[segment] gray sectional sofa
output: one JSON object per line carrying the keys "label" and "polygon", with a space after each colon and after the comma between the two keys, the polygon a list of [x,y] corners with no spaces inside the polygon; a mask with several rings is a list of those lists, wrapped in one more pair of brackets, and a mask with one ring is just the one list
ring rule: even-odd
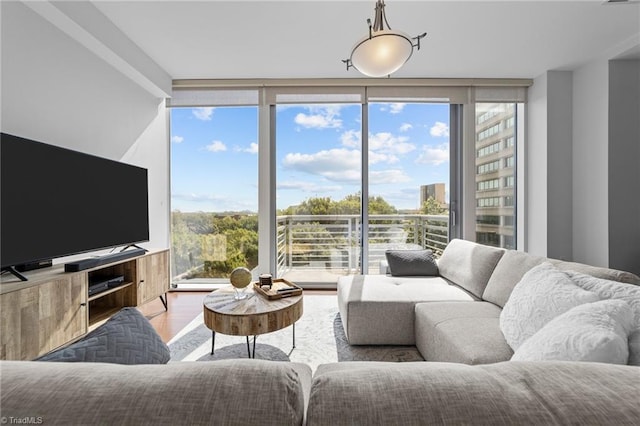
{"label": "gray sectional sofa", "polygon": [[451,363],[421,362],[406,363],[346,362],[320,365],[313,376],[309,367],[303,364],[247,359],[204,362],[184,362],[159,365],[133,365],[16,361],[0,361],[0,414],[5,424],[88,425],[233,425],[244,426],[327,425],[513,425],[636,425],[640,423],[640,368],[599,363],[567,362],[507,362],[478,366]]}
{"label": "gray sectional sofa", "polygon": [[[376,362],[345,362],[320,365],[313,374],[309,366],[297,363],[244,359],[206,362],[185,362],[156,365],[126,365],[80,362],[0,361],[0,416],[3,423],[79,425],[104,424],[137,425],[334,425],[541,425],[640,425],[640,367],[599,362],[558,361],[513,361],[510,337],[502,333],[501,313],[508,312],[526,277],[541,267],[547,267],[547,259],[515,251],[501,250],[455,239],[448,245],[438,263],[439,276],[361,276],[342,278],[338,285],[339,308],[347,335],[351,344],[416,344],[427,362],[388,363]],[[616,294],[618,283],[640,284],[640,278],[630,273],[553,260],[553,264],[589,291],[605,298],[626,298],[626,313],[618,319],[626,323],[624,333],[640,324],[640,293]],[[610,285],[588,280],[593,276],[616,282]],[[632,337],[622,343],[631,347]],[[629,305],[637,312],[633,318]],[[585,303],[577,308],[599,303]]]}
{"label": "gray sectional sofa", "polygon": [[630,284],[640,284],[640,278],[628,272],[545,258],[517,251],[494,248],[455,238],[448,244],[438,262],[439,276],[408,276],[372,275],[340,277],[337,290],[339,309],[346,336],[352,345],[416,345],[425,360],[471,364],[484,364],[510,360],[513,353],[500,328],[500,315],[513,289],[527,271],[548,260],[558,269],[579,272],[595,277]]}

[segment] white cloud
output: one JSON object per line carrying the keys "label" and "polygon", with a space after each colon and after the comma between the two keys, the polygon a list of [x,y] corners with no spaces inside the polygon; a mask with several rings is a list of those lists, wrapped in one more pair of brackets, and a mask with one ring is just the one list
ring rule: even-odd
{"label": "white cloud", "polygon": [[415,162],[419,164],[438,165],[445,163],[449,161],[449,144],[445,143],[437,146],[424,145],[422,151]]}
{"label": "white cloud", "polygon": [[227,149],[226,145],[223,142],[219,141],[212,141],[212,143],[206,146],[207,151],[216,152],[226,151]]}
{"label": "white cloud", "polygon": [[398,114],[402,112],[406,104],[407,103],[391,103],[389,112],[392,114]]}
{"label": "white cloud", "polygon": [[411,187],[409,188],[401,188],[397,190],[392,191],[376,192],[386,200],[392,200],[413,201],[417,205],[419,201],[419,189]]}
{"label": "white cloud", "polygon": [[391,114],[396,114],[401,113],[406,105],[406,103],[384,103],[380,104],[380,111],[386,112],[387,111]]}
{"label": "white cloud", "polygon": [[399,129],[400,132],[405,132],[413,128],[413,126],[409,123],[402,123]]}
{"label": "white cloud", "polygon": [[342,145],[348,147],[352,148],[356,148],[360,147],[361,143],[361,132],[357,130],[347,130],[340,136]]}
{"label": "white cloud", "polygon": [[197,119],[205,121],[210,121],[212,117],[213,112],[215,108],[211,107],[199,107],[197,108],[193,108],[192,111],[193,114]]}
{"label": "white cloud", "polygon": [[434,137],[449,137],[449,127],[446,123],[440,122],[436,122],[430,129],[430,135]]}
{"label": "white cloud", "polygon": [[[371,164],[386,162],[387,163],[396,163],[400,161],[397,155],[404,154],[415,150],[415,146],[407,142],[408,138],[403,136],[397,137],[387,132],[382,132],[375,134],[369,134],[369,160]],[[347,130],[341,136],[341,142],[343,146],[351,148],[359,148],[361,144],[361,132],[356,130]]]}
{"label": "white cloud", "polygon": [[250,201],[240,199],[236,196],[222,196],[213,194],[191,193],[182,193],[172,191],[171,197],[172,201],[172,206],[173,210],[186,211],[256,211],[257,207]]}
{"label": "white cloud", "polygon": [[249,143],[251,144],[247,147],[243,147],[236,145],[233,148],[234,152],[243,152],[253,154],[257,154],[258,152],[258,144],[256,143]]}
{"label": "white cloud", "polygon": [[300,113],[297,114],[294,119],[295,123],[303,127],[308,128],[322,129],[329,128],[342,128],[342,121],[340,118],[340,106],[334,105],[326,105],[328,106],[316,107],[308,107],[310,114]]}
{"label": "white cloud", "polygon": [[174,193],[173,190],[171,195],[172,199],[201,203],[202,202],[217,202],[226,201],[228,197],[223,197],[210,194],[183,193]]}
{"label": "white cloud", "polygon": [[[415,145],[407,142],[410,138],[403,136],[395,136],[388,132],[382,132],[369,135],[369,158],[373,163],[385,161],[392,163],[399,161],[398,155],[408,153],[416,149]],[[356,130],[347,130],[341,136],[341,142],[343,146],[351,148],[359,148],[361,145],[361,132]]]}
{"label": "white cloud", "polygon": [[369,164],[386,163],[390,163],[388,164],[396,163],[400,160],[398,157],[392,154],[388,154],[380,153],[373,151],[369,151]]}
{"label": "white cloud", "polygon": [[243,151],[249,153],[253,154],[257,154],[258,152],[258,144],[254,142],[255,143],[250,143],[250,146],[247,148],[243,149]]}
{"label": "white cloud", "polygon": [[319,185],[315,183],[311,182],[297,182],[280,182],[276,185],[278,190],[300,190],[304,192],[317,193],[326,193],[331,192],[338,191],[342,189],[342,187],[338,185]]}
{"label": "white cloud", "polygon": [[283,166],[286,168],[324,177],[329,180],[336,182],[347,182],[351,183],[360,181],[360,150],[337,149],[325,150],[312,154],[290,153],[286,155],[283,161]]}
{"label": "white cloud", "polygon": [[382,132],[369,135],[369,148],[373,151],[379,151],[390,154],[406,154],[416,149],[415,145],[407,142],[409,138],[402,136],[395,136],[388,132]]}
{"label": "white cloud", "polygon": [[407,182],[412,180],[403,170],[399,169],[387,169],[389,170],[374,171],[370,171],[369,176],[369,184],[389,184]]}
{"label": "white cloud", "polygon": [[176,135],[171,137],[171,142],[176,143],[178,144],[183,142],[184,141],[184,137]]}

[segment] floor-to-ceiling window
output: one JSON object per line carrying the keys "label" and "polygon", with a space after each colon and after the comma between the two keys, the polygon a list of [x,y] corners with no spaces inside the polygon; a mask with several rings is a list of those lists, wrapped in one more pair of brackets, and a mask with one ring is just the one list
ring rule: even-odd
{"label": "floor-to-ceiling window", "polygon": [[359,136],[361,125],[361,104],[296,104],[280,105],[276,108],[275,173],[278,274],[299,284],[335,282],[338,276],[359,271],[354,249],[358,246],[359,236],[361,169],[361,149]]}
{"label": "floor-to-ceiling window", "polygon": [[385,260],[385,250],[430,248],[438,254],[446,244],[449,213],[449,168],[450,160],[449,137],[450,105],[445,103],[401,102],[375,102],[368,105],[368,243],[367,258],[368,273],[381,273],[380,261]]}
{"label": "floor-to-ceiling window", "polygon": [[171,109],[171,267],[174,284],[184,287],[189,285],[206,286],[227,283],[229,274],[236,267],[256,268],[258,261],[258,191],[257,187],[258,147],[258,130],[257,107],[185,107]]}
{"label": "floor-to-ceiling window", "polygon": [[172,267],[175,283],[228,282],[227,275],[234,266],[247,266],[256,274],[266,272],[293,279],[303,285],[334,285],[338,275],[383,272],[378,265],[387,248],[429,248],[438,254],[450,238],[458,237],[507,248],[523,248],[520,236],[523,220],[517,213],[523,181],[515,169],[523,160],[515,155],[522,143],[523,103],[527,81],[520,82],[448,81],[451,85],[414,81],[394,87],[393,81],[381,80],[370,86],[332,85],[330,80],[306,81],[306,86],[296,86],[294,82],[271,82],[267,80],[248,87],[237,81],[196,83],[180,82],[170,102],[172,135]]}

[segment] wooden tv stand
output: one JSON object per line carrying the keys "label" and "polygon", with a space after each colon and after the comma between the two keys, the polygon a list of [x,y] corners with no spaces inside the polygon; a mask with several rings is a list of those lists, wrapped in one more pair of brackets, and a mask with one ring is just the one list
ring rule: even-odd
{"label": "wooden tv stand", "polygon": [[[64,272],[64,265],[23,273],[29,280],[24,282],[11,275],[3,275],[0,285],[0,359],[17,360],[31,360],[81,337],[124,307],[141,305],[160,297],[166,309],[166,294],[169,289],[169,249],[148,252],[140,256],[77,272]],[[124,275],[124,282],[117,287],[89,296],[88,289],[90,279],[95,275]]]}

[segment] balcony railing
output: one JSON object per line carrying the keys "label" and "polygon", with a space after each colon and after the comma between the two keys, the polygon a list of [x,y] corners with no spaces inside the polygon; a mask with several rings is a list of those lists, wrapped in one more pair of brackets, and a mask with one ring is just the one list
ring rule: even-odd
{"label": "balcony railing", "polygon": [[[277,255],[278,277],[295,270],[322,269],[338,274],[346,274],[358,272],[360,267],[360,258],[359,235],[361,227],[360,215],[286,215],[277,217]],[[448,241],[448,215],[427,215],[412,214],[408,215],[369,215],[368,256],[369,271],[377,271],[379,262],[385,257],[385,249],[406,249],[429,248],[437,255],[441,254]]]}
{"label": "balcony railing", "polygon": [[[359,273],[361,269],[360,233],[362,228],[359,215],[290,215],[277,217],[277,272],[277,276],[286,278],[302,284],[335,283],[338,276]],[[246,217],[234,218],[211,218],[204,214],[196,214],[180,218],[172,236],[172,270],[174,274],[172,282],[177,285],[197,285],[228,284],[228,273],[237,266],[253,267],[251,261],[257,262],[257,221],[246,223]],[[438,256],[448,243],[448,215],[391,215],[370,215],[368,227],[368,273],[379,273],[386,249],[406,249],[429,248]],[[212,229],[202,227],[214,220]],[[226,227],[223,233],[218,227]],[[240,227],[242,232],[236,232]]]}

